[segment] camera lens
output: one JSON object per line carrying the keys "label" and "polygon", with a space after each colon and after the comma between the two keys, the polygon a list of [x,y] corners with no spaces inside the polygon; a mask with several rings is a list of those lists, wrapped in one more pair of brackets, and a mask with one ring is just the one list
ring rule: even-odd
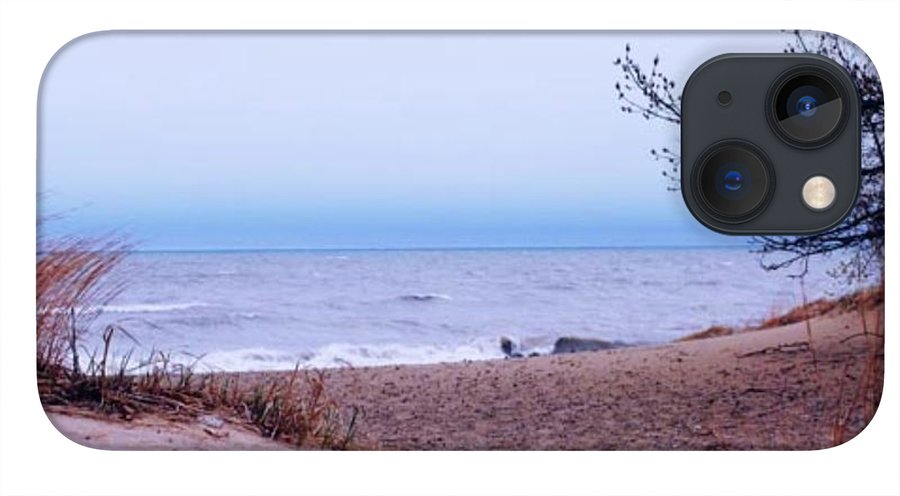
{"label": "camera lens", "polygon": [[771,116],[774,125],[780,136],[790,143],[802,147],[812,147],[826,143],[840,131],[846,112],[846,100],[835,79],[825,72],[817,69],[807,68],[793,71],[778,81],[772,102]]}
{"label": "camera lens", "polygon": [[815,98],[811,96],[807,95],[802,97],[798,100],[797,108],[798,114],[804,117],[811,117],[815,115],[817,102]]}
{"label": "camera lens", "polygon": [[769,166],[761,151],[749,143],[732,141],[715,144],[701,155],[695,174],[694,184],[701,203],[710,214],[724,222],[742,222],[748,220],[760,211],[767,201],[774,186],[774,179]]}

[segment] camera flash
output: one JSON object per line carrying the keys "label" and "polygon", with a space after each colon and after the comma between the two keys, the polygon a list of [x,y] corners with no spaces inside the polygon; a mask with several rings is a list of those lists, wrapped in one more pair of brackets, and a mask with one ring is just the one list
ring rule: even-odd
{"label": "camera flash", "polygon": [[802,190],[802,196],[805,203],[808,207],[814,210],[824,210],[828,208],[833,204],[836,194],[835,185],[831,180],[824,176],[819,175],[809,178],[804,184]]}

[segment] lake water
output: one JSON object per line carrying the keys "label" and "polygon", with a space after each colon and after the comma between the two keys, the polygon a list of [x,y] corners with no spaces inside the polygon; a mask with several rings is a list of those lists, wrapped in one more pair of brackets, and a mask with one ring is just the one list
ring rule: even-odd
{"label": "lake water", "polygon": [[[291,369],[296,364],[318,367],[440,362],[503,357],[498,342],[501,336],[512,338],[525,351],[547,352],[559,336],[591,337],[635,343],[663,343],[714,324],[737,325],[753,323],[802,302],[799,282],[781,272],[769,273],[760,268],[757,256],[744,249],[501,249],[493,250],[431,250],[200,252],[135,253],[126,262],[117,277],[126,282],[126,290],[105,308],[90,329],[95,339],[103,325],[116,321],[138,340],[117,337],[117,354],[134,347],[138,357],[155,349],[169,351],[185,360],[200,355],[203,366],[217,371]],[[822,266],[814,266],[805,282],[809,299],[841,292]]]}

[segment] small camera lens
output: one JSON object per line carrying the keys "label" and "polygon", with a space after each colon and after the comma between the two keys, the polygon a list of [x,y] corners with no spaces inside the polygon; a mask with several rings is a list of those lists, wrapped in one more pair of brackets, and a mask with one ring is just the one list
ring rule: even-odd
{"label": "small camera lens", "polygon": [[788,76],[782,77],[776,85],[770,114],[775,128],[780,136],[790,143],[802,147],[812,147],[826,143],[840,131],[846,114],[846,100],[835,79],[824,71],[810,68],[792,71]]}
{"label": "small camera lens", "polygon": [[770,167],[763,155],[756,147],[746,142],[730,141],[713,145],[702,154],[695,169],[695,191],[702,205],[709,214],[724,222],[734,223],[747,221],[761,211],[773,190],[774,180]]}
{"label": "small camera lens", "polygon": [[739,171],[735,170],[729,170],[725,175],[723,183],[724,183],[724,188],[728,191],[735,192],[741,190],[743,183],[743,175]]}
{"label": "small camera lens", "polygon": [[803,96],[798,100],[797,107],[798,114],[804,117],[808,118],[814,116],[816,112],[816,107],[817,103],[815,98],[811,96]]}

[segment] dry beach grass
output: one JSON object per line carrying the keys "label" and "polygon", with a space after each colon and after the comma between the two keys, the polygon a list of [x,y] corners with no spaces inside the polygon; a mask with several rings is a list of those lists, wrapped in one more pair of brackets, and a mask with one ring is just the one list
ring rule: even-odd
{"label": "dry beach grass", "polygon": [[[295,370],[291,373],[274,375],[244,386],[239,375],[213,374],[196,375],[191,366],[174,363],[166,352],[155,351],[144,357],[125,356],[114,362],[110,355],[111,341],[119,335],[129,337],[125,328],[109,325],[102,332],[102,349],[88,350],[81,343],[91,310],[109,301],[117,293],[117,285],[109,281],[109,276],[127,252],[127,246],[119,241],[59,241],[37,255],[37,380],[41,401],[51,412],[51,420],[62,429],[91,424],[64,419],[65,414],[78,413],[95,417],[101,413],[112,419],[129,422],[138,417],[158,417],[156,428],[163,431],[162,422],[208,420],[203,430],[213,437],[224,437],[226,424],[254,430],[268,439],[282,441],[295,447],[337,449],[352,449],[359,411],[353,408],[345,409],[329,396],[322,372]],[[174,441],[172,447],[184,449],[209,447]],[[92,442],[82,433],[72,433],[70,437],[88,445]],[[161,444],[149,441],[146,449]]]}

